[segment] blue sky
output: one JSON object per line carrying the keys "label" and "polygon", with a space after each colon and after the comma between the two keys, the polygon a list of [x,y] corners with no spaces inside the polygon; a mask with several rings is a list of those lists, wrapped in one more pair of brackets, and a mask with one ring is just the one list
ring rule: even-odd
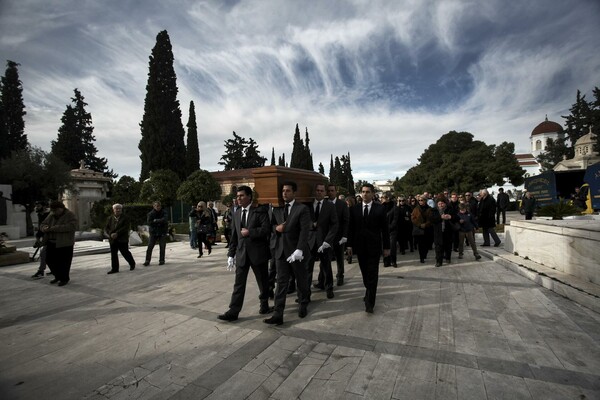
{"label": "blue sky", "polygon": [[376,180],[401,177],[429,145],[450,130],[467,131],[489,144],[514,141],[517,152],[528,152],[530,131],[547,116],[562,125],[578,89],[589,95],[594,86],[600,86],[600,2],[595,0],[451,1],[404,0],[384,1],[267,1],[0,0],[0,59],[18,61],[26,109],[26,132],[31,143],[48,151],[57,134],[61,117],[76,87],[82,92],[92,116],[99,156],[106,157],[116,174],[139,177],[140,163],[138,147],[150,53],[159,31],[168,30],[172,44],[184,127],[191,100],[195,103],[199,137],[201,169],[219,170],[225,142],[233,133],[256,140],[262,155],[270,159],[272,146],[289,161],[295,124],[308,129],[315,167],[322,161],[328,174],[330,155],[339,156],[350,151],[355,179]]}

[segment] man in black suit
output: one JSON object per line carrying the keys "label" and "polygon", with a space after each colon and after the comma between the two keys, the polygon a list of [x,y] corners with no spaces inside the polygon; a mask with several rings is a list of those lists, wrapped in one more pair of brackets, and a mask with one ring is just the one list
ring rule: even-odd
{"label": "man in black suit", "polygon": [[361,189],[362,203],[355,206],[350,210],[350,222],[347,249],[348,255],[356,254],[366,290],[364,298],[366,313],[372,313],[375,304],[378,281],[378,268],[383,248],[383,256],[387,257],[390,253],[390,237],[386,211],[383,205],[373,202],[374,188],[372,184],[364,184]]}
{"label": "man in black suit", "polygon": [[234,270],[234,257],[236,266],[234,287],[228,311],[218,316],[219,320],[234,321],[238,319],[238,315],[242,308],[246,289],[247,277],[251,267],[259,288],[260,314],[266,314],[272,311],[268,304],[269,293],[268,270],[268,262],[270,258],[269,240],[270,226],[268,211],[265,207],[252,207],[252,189],[247,186],[240,186],[237,191],[238,209],[233,215],[231,241],[228,252],[228,270]]}
{"label": "man in black suit", "polygon": [[332,248],[337,230],[338,224],[335,206],[327,199],[325,199],[325,185],[321,183],[315,185],[314,192],[314,201],[310,206],[312,225],[309,235],[309,244],[310,252],[307,267],[309,300],[310,296],[315,260],[320,260],[320,271],[319,278],[323,275],[323,287],[316,283],[315,287],[327,290],[327,298],[334,298],[333,287],[333,277],[331,264]]}
{"label": "man in black suit", "polygon": [[274,227],[275,242],[274,247],[274,256],[276,260],[277,281],[274,312],[272,317],[264,320],[266,324],[283,325],[283,317],[291,270],[295,274],[298,294],[299,306],[298,316],[303,319],[307,314],[308,294],[308,280],[306,267],[303,261],[305,256],[309,254],[308,238],[311,227],[310,211],[306,205],[300,203],[295,200],[297,188],[296,182],[284,182],[282,186],[282,197],[285,203],[283,208],[273,208],[272,223]]}
{"label": "man in black suit", "polygon": [[120,252],[128,263],[130,267],[130,270],[134,270],[136,265],[135,261],[129,249],[129,241],[130,221],[128,217],[123,214],[123,206],[117,203],[112,206],[113,211],[113,215],[108,217],[104,231],[109,240],[111,253],[111,270],[106,273],[109,274],[119,273],[119,265],[118,252]]}
{"label": "man in black suit", "polygon": [[336,279],[337,277],[337,286],[342,286],[344,282],[344,259],[345,243],[347,242],[349,221],[349,211],[346,202],[337,198],[338,197],[336,185],[329,184],[327,188],[327,192],[329,199],[334,206],[335,207],[338,221],[337,232],[333,244],[333,253],[335,257],[337,268]]}

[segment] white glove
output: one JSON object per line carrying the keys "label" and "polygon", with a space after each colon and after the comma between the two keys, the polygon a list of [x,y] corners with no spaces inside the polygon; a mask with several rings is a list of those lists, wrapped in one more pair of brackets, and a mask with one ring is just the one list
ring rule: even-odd
{"label": "white glove", "polygon": [[233,271],[234,269],[234,258],[232,257],[228,257],[227,266],[227,271]]}
{"label": "white glove", "polygon": [[323,244],[318,248],[317,252],[320,253],[324,252],[325,250],[330,248],[331,247],[327,242],[323,242]]}
{"label": "white glove", "polygon": [[287,262],[292,263],[296,261],[302,261],[303,259],[303,254],[302,250],[296,249],[292,254],[291,256],[287,258]]}
{"label": "white glove", "polygon": [[346,243],[347,242],[347,238],[346,237],[342,237],[339,242],[339,245],[342,245]]}

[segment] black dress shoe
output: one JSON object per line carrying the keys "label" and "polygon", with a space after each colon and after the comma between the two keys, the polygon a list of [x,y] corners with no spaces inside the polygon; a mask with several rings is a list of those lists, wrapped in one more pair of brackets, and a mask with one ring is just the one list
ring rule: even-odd
{"label": "black dress shoe", "polygon": [[327,298],[330,299],[334,298],[334,293],[332,289],[328,289],[330,290],[327,290]]}
{"label": "black dress shoe", "polygon": [[52,280],[51,279],[50,284],[55,284],[59,282],[60,281],[56,278]]}
{"label": "black dress shoe", "polygon": [[263,314],[261,315],[272,313],[274,311],[274,307],[265,306],[261,306],[259,310],[259,314]]}
{"label": "black dress shoe", "polygon": [[314,283],[316,284],[313,284],[313,287],[317,289],[323,290],[325,289],[324,286],[318,283]]}
{"label": "black dress shoe", "polygon": [[499,243],[495,243],[494,246],[495,247],[499,247],[501,242],[497,242]]}
{"label": "black dress shoe", "polygon": [[343,277],[339,277],[337,280],[337,286],[343,286],[344,282],[344,278]]}
{"label": "black dress shoe", "polygon": [[264,323],[278,326],[283,324],[283,318],[281,317],[277,317],[273,316],[269,318],[263,320]]}
{"label": "black dress shoe", "polygon": [[484,244],[486,243],[482,244],[481,243],[480,247],[490,247],[490,244]]}
{"label": "black dress shoe", "polygon": [[106,273],[108,274],[112,274],[117,273],[120,271],[116,270],[111,270]]}
{"label": "black dress shoe", "polygon": [[443,265],[441,263],[437,263],[436,262],[435,267],[440,267]]}
{"label": "black dress shoe", "polygon": [[58,286],[63,286],[67,285],[69,281],[60,281],[58,284]]}
{"label": "black dress shoe", "polygon": [[165,261],[161,261],[160,260],[159,265],[164,265],[165,263]]}
{"label": "black dress shoe", "polygon": [[145,261],[143,264],[143,266],[147,267],[148,265],[149,267],[150,262],[149,261]]}
{"label": "black dress shoe", "polygon": [[307,305],[305,304],[300,304],[299,310],[298,312],[298,316],[301,318],[305,318],[307,314]]}
{"label": "black dress shoe", "polygon": [[368,305],[365,307],[365,311],[368,313],[373,314],[374,311],[373,306]]}
{"label": "black dress shoe", "polygon": [[130,271],[136,270],[135,269],[136,265],[134,264],[130,266]]}
{"label": "black dress shoe", "polygon": [[225,313],[218,316],[218,319],[225,321],[235,321],[238,319],[238,315],[233,314],[228,312]]}

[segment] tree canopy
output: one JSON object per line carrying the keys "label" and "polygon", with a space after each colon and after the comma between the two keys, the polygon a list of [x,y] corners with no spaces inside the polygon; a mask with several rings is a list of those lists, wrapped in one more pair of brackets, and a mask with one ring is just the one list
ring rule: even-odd
{"label": "tree canopy", "polygon": [[22,83],[19,78],[18,69],[19,64],[8,59],[5,74],[0,81],[0,144],[0,160],[9,156],[11,152],[25,150],[29,145],[25,131],[24,115],[26,114],[22,93]]}
{"label": "tree canopy", "polygon": [[142,184],[140,195],[140,201],[151,203],[155,201],[160,201],[163,206],[171,206],[176,199],[176,193],[180,184],[180,180],[177,174],[170,170],[162,170],[151,171],[149,178]]}
{"label": "tree canopy", "polygon": [[3,182],[12,185],[12,199],[13,203],[21,205],[25,208],[27,231],[28,236],[33,235],[33,226],[30,215],[33,210],[36,201],[55,199],[66,189],[73,190],[72,179],[70,175],[70,167],[53,155],[47,153],[36,147],[26,149],[13,152],[9,157],[0,162],[0,174]]}
{"label": "tree canopy", "polygon": [[64,161],[71,169],[79,168],[81,159],[86,167],[92,170],[112,176],[112,171],[108,171],[107,160],[96,155],[98,151],[94,143],[96,139],[93,134],[92,118],[91,113],[87,112],[85,108],[88,104],[84,100],[84,98],[78,89],[74,89],[74,97],[71,98],[73,105],[66,105],[66,109],[61,119],[62,123],[58,132],[57,140],[52,142],[52,154]]}
{"label": "tree canopy", "polygon": [[140,198],[142,183],[138,181],[134,178],[126,175],[123,175],[117,182],[113,184],[112,191],[111,200],[116,203],[126,204],[130,204],[138,202]]}
{"label": "tree canopy", "polygon": [[181,119],[182,115],[177,97],[178,89],[176,83],[176,75],[173,65],[174,59],[169,36],[165,29],[157,35],[156,44],[149,59],[149,69],[144,106],[144,114],[140,125],[142,137],[138,146],[141,152],[141,172],[140,181],[150,177],[150,172],[162,169],[169,169],[175,172],[181,180],[186,177],[186,171],[185,154],[184,131]]}
{"label": "tree canopy", "polygon": [[349,152],[347,155],[342,155],[341,158],[336,155],[334,163],[333,155],[331,155],[329,177],[330,183],[336,185],[340,194],[349,195],[355,195],[356,189],[352,173],[350,158]]}
{"label": "tree canopy", "polygon": [[223,165],[226,171],[232,170],[261,167],[265,165],[267,159],[261,156],[256,142],[251,138],[247,140],[243,137],[239,135],[234,130],[233,134],[233,138],[225,141],[225,152],[221,158],[224,161],[219,161],[219,164]]}
{"label": "tree canopy", "polygon": [[429,146],[422,154],[417,165],[409,169],[405,175],[394,183],[396,191],[410,193],[439,192],[447,188],[452,191],[463,192],[488,187],[494,184],[502,185],[506,176],[516,185],[522,184],[524,171],[519,165],[514,155],[514,144],[505,142],[498,146],[488,145],[481,141],[473,140],[473,135],[467,132],[460,132],[452,131],[442,136],[436,143]]}
{"label": "tree canopy", "polygon": [[221,194],[221,187],[213,176],[207,170],[198,170],[190,175],[179,187],[177,190],[177,199],[189,204],[194,204],[201,200],[207,201],[220,198]]}

